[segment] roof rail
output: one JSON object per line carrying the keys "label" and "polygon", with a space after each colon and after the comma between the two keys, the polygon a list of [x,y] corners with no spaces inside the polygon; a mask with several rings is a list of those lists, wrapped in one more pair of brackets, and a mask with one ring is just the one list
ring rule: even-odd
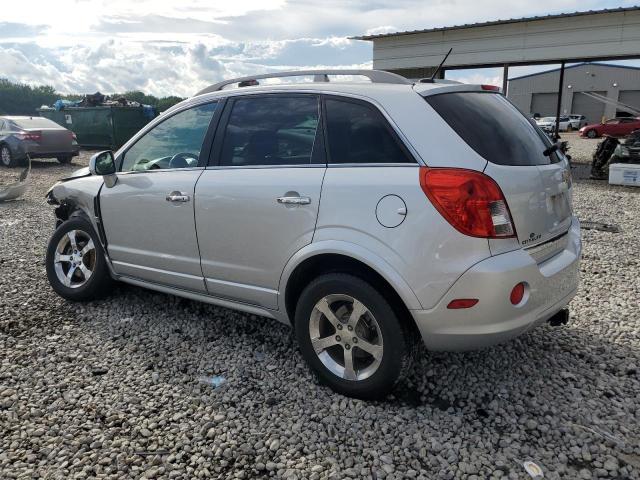
{"label": "roof rail", "polygon": [[198,92],[195,96],[221,90],[226,86],[231,84],[261,79],[303,76],[314,76],[314,82],[329,82],[328,75],[355,75],[368,77],[372,83],[403,84],[409,85],[413,83],[406,78],[394,73],[380,70],[354,69],[352,70],[337,69],[333,70],[305,70],[278,72],[242,77],[226,80],[212,85]]}

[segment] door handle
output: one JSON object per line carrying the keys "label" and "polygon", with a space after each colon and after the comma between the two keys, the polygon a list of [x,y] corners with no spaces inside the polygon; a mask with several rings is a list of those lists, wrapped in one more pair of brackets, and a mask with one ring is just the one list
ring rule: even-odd
{"label": "door handle", "polygon": [[182,202],[186,202],[190,201],[190,196],[184,192],[177,191],[173,191],[166,196],[166,201],[178,203]]}
{"label": "door handle", "polygon": [[311,198],[304,196],[283,196],[276,199],[278,203],[283,204],[306,205],[311,203]]}

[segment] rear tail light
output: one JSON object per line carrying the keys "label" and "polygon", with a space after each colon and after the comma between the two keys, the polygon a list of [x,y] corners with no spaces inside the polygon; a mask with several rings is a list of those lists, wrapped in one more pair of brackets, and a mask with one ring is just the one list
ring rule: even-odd
{"label": "rear tail light", "polygon": [[451,225],[463,234],[475,237],[488,238],[504,238],[515,237],[515,231],[507,203],[502,192],[493,179],[482,173],[470,170],[453,168],[436,168],[420,167],[420,184],[422,189],[434,206]]}
{"label": "rear tail light", "polygon": [[21,131],[16,134],[16,137],[21,140],[27,140],[40,141],[42,137],[41,132],[37,132],[31,131],[32,132]]}
{"label": "rear tail light", "polygon": [[493,85],[483,84],[482,86],[481,84],[481,89],[487,91],[500,91],[500,87]]}
{"label": "rear tail light", "polygon": [[71,139],[77,141],[77,137],[75,133],[71,131],[68,131],[68,134]]}

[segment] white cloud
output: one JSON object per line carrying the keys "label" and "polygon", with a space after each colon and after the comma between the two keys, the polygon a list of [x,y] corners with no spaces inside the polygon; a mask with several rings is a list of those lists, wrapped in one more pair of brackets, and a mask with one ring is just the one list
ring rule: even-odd
{"label": "white cloud", "polygon": [[[400,0],[393,2],[378,0],[323,0],[247,0],[240,2],[201,0],[170,1],[166,0],[32,0],[27,8],[5,8],[0,26],[0,75],[18,81],[36,84],[50,84],[62,92],[84,93],[99,90],[108,93],[133,89],[139,89],[158,95],[190,95],[207,85],[226,77],[266,72],[288,68],[296,69],[323,66],[334,68],[371,65],[371,43],[347,40],[350,35],[382,33],[531,15],[551,13],[547,4],[533,4],[527,0],[487,0],[481,3],[464,0]],[[602,0],[555,0],[553,12],[583,10],[607,6]],[[448,72],[465,81],[501,84],[501,71]]]}

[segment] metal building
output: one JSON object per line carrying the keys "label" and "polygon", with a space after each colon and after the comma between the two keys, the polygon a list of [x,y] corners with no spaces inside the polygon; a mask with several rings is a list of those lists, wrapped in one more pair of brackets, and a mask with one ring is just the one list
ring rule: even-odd
{"label": "metal building", "polygon": [[[603,117],[610,118],[624,113],[617,111],[615,105],[602,102],[580,92],[594,92],[615,101],[640,109],[640,68],[602,63],[583,63],[565,67],[564,81],[561,106],[561,114],[572,113],[586,115],[588,123],[599,123]],[[555,116],[557,105],[560,68],[509,79],[507,97],[524,112],[544,116]]]}

